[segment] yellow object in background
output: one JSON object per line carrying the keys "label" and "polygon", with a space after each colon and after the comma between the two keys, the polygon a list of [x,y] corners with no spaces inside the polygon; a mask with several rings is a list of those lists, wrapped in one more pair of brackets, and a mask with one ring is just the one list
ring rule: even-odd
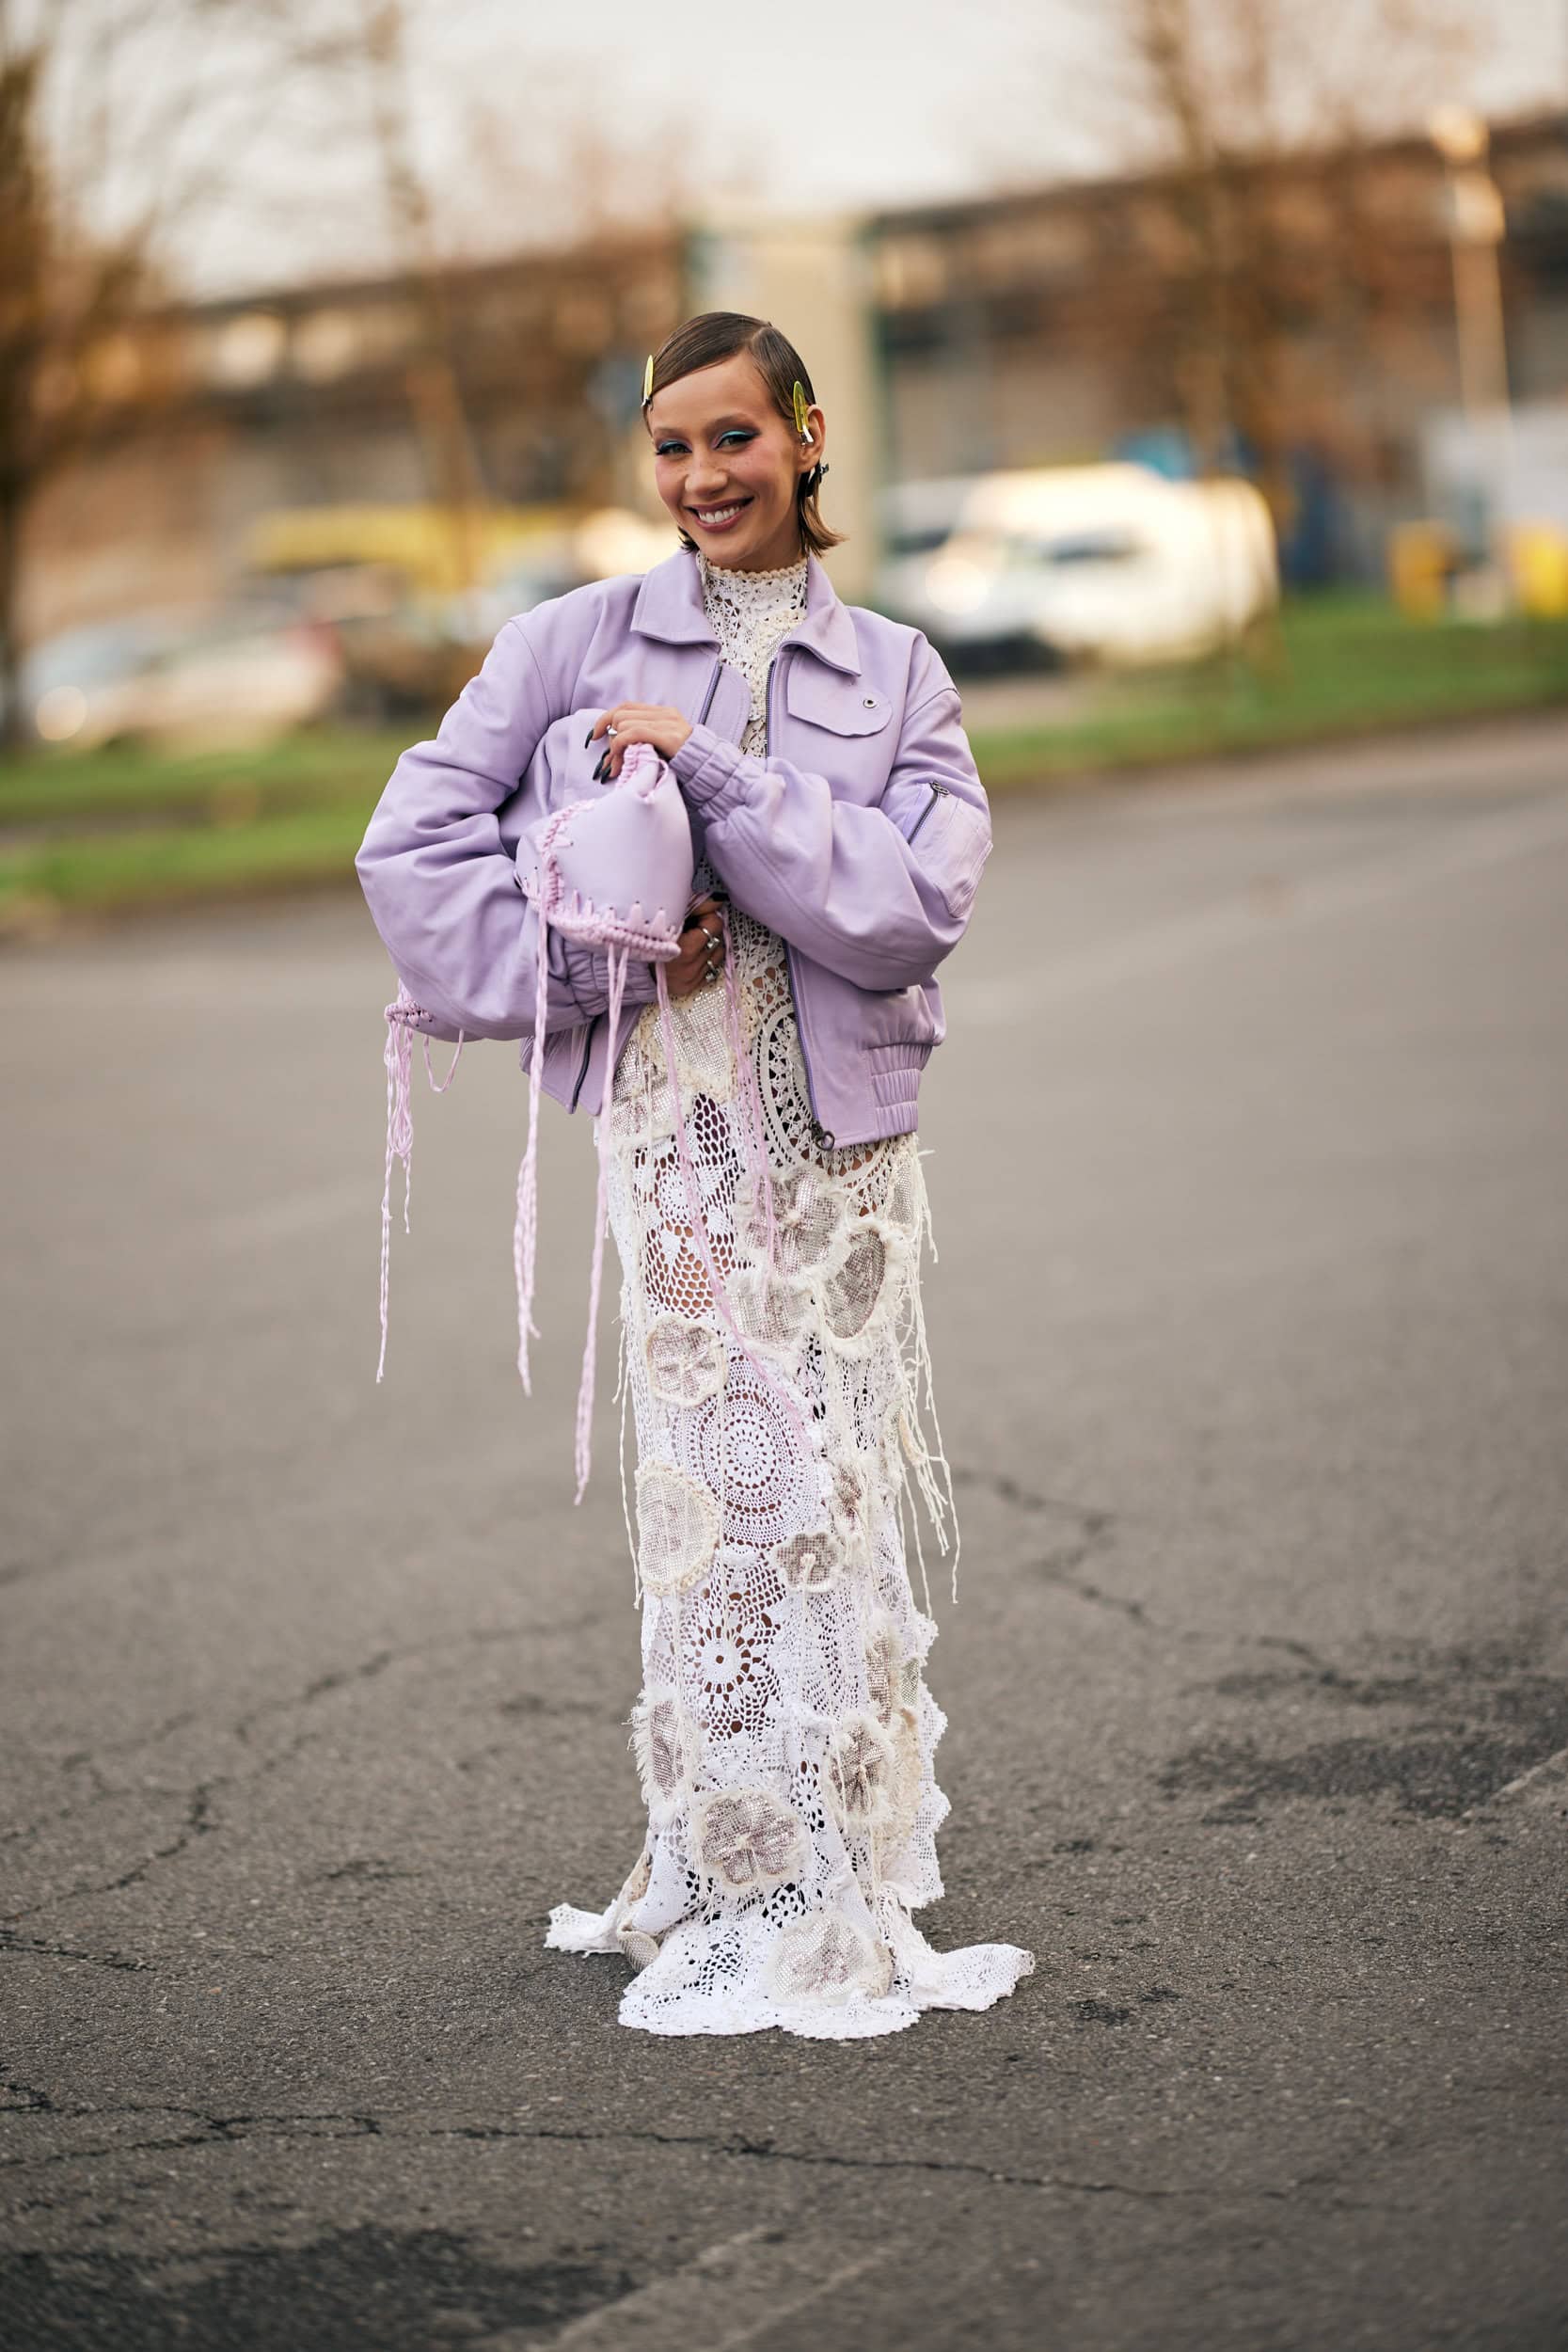
{"label": "yellow object in background", "polygon": [[1387,554],[1390,585],[1396,604],[1402,612],[1413,618],[1438,618],[1449,609],[1449,582],[1461,564],[1457,536],[1449,526],[1439,521],[1424,520],[1397,525],[1388,532]]}
{"label": "yellow object in background", "polygon": [[566,518],[564,509],[550,506],[475,508],[471,513],[432,504],[338,505],[274,510],[256,517],[245,535],[243,553],[249,569],[271,574],[366,563],[396,566],[417,593],[451,593],[508,559],[521,560],[560,532]]}
{"label": "yellow object in background", "polygon": [[1517,608],[1529,617],[1553,619],[1568,616],[1568,533],[1556,524],[1537,523],[1512,526],[1507,538],[1507,561]]}

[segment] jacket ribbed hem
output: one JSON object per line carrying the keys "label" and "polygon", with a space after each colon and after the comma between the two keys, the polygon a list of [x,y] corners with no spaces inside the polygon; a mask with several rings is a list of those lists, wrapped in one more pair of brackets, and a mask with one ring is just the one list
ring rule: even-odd
{"label": "jacket ribbed hem", "polygon": [[868,1047],[859,1058],[855,1084],[846,1092],[841,1083],[834,1090],[835,1099],[823,1104],[823,1123],[838,1149],[913,1131],[917,1125],[917,1097],[921,1075],[932,1049],[930,1044],[911,1041]]}

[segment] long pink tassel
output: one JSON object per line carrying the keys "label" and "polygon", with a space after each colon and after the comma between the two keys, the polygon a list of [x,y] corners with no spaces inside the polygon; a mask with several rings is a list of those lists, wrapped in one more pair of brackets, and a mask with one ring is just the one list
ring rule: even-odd
{"label": "long pink tassel", "polygon": [[404,1173],[404,1215],[405,1233],[409,1229],[409,1200],[411,1182],[412,1121],[411,1102],[412,1037],[406,1023],[396,1017],[400,1009],[414,1002],[401,981],[397,1000],[386,1009],[387,1035],[384,1050],[388,1094],[388,1116],[384,1190],[381,1207],[380,1298],[380,1349],[376,1375],[378,1384],[383,1378],[388,1333],[391,1192],[394,1159],[402,1162]]}
{"label": "long pink tassel", "polygon": [[598,1128],[598,1176],[588,1323],[578,1401],[576,1425],[576,1465],[578,1483],[574,1502],[580,1503],[590,1474],[592,1413],[594,1406],[597,1324],[608,1211],[610,1139],[615,1043],[630,952],[624,946],[618,953],[613,944],[609,947],[608,1073]]}
{"label": "long pink tassel", "polygon": [[[401,1160],[404,1172],[404,1217],[405,1233],[409,1231],[412,1138],[412,1031],[400,1013],[420,1009],[405,982],[400,979],[398,996],[386,1009],[388,1033],[383,1055],[388,1076],[388,1123],[385,1178],[382,1205],[380,1279],[380,1352],[376,1375],[378,1383],[383,1379],[388,1342],[392,1170],[394,1160]],[[433,1092],[446,1092],[456,1073],[465,1040],[461,1027],[446,1078],[437,1083],[431,1061],[429,1035],[421,1032],[426,1074]]]}
{"label": "long pink tassel", "polygon": [[447,1090],[455,1075],[466,1039],[461,1028],[446,1078],[438,1083],[435,1076],[431,1057],[431,1041],[428,1033],[420,1032],[427,1080],[432,1091],[440,1094]]}
{"label": "long pink tassel", "polygon": [[526,1393],[531,1395],[529,1346],[530,1336],[540,1337],[531,1313],[535,1277],[538,1193],[538,1147],[542,1073],[547,1019],[547,927],[542,909],[538,925],[535,1014],[531,1069],[528,1140],[519,1168],[514,1237],[514,1263],[518,1301],[519,1345],[517,1365]]}

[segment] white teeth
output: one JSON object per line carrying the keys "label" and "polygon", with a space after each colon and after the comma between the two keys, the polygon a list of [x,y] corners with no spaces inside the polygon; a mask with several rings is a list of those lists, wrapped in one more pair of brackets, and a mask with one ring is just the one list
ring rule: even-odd
{"label": "white teeth", "polygon": [[742,510],[738,504],[713,510],[695,510],[699,520],[705,524],[712,525],[726,521]]}

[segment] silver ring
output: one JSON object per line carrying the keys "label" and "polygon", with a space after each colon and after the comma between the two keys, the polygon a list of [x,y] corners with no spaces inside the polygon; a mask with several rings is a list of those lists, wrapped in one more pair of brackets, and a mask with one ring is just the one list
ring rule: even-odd
{"label": "silver ring", "polygon": [[612,739],[616,736],[618,731],[613,724],[608,724],[606,731],[608,737]]}
{"label": "silver ring", "polygon": [[718,977],[717,967],[710,963],[705,973],[705,984],[715,982]]}

